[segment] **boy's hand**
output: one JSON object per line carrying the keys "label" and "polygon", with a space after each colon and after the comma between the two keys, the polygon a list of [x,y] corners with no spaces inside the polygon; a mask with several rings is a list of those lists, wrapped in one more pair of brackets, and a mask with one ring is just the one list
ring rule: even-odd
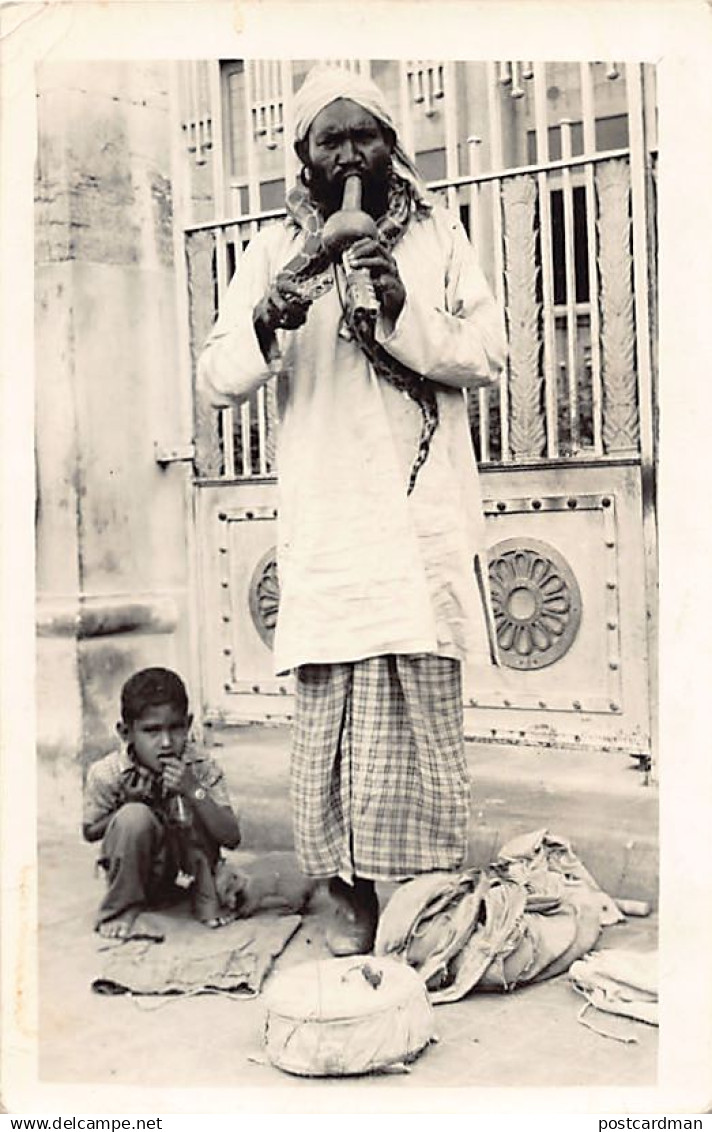
{"label": "boy's hand", "polygon": [[182,760],[175,757],[161,759],[163,774],[163,780],[166,787],[170,792],[183,795],[187,795],[197,788],[198,783],[188,766]]}
{"label": "boy's hand", "polygon": [[125,802],[139,802],[151,806],[154,800],[151,792],[142,786],[127,786],[125,789]]}

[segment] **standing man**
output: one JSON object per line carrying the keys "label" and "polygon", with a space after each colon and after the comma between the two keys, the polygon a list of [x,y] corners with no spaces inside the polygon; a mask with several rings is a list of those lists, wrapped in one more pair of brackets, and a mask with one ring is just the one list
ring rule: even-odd
{"label": "standing man", "polygon": [[[202,392],[218,407],[234,406],[269,379],[277,357],[280,601],[274,648],[276,673],[294,672],[295,696],[291,791],[297,856],[305,874],[327,878],[334,905],[326,941],[335,955],[367,953],[373,946],[379,911],[374,882],[460,868],[465,860],[470,792],[464,750],[461,663],[497,661],[486,589],[486,544],[477,470],[469,432],[465,393],[495,382],[505,360],[501,318],[459,220],[429,199],[412,162],[402,149],[383,94],[369,79],[352,72],[320,66],[311,71],[295,98],[295,150],[302,163],[300,183],[287,197],[287,219],[260,231],[246,251],[199,363]],[[379,312],[370,333],[351,315],[343,267],[330,261],[321,237],[325,221],[341,208],[345,177],[356,172],[362,181],[362,209],[377,223],[377,236],[364,235],[351,247],[349,268],[369,272]]]}

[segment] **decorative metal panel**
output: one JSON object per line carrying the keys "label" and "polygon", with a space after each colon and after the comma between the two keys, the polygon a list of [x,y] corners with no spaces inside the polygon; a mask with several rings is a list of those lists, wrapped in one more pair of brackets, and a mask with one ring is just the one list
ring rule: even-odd
{"label": "decorative metal panel", "polygon": [[507,289],[507,325],[509,345],[510,445],[514,459],[521,460],[535,458],[543,453],[546,441],[543,408],[543,379],[540,366],[541,343],[540,338],[540,304],[537,299],[536,222],[537,187],[533,177],[521,175],[505,182],[502,189],[506,283]]}
{"label": "decorative metal panel", "polygon": [[599,206],[598,227],[601,308],[603,407],[603,438],[607,453],[638,451],[639,433],[635,360],[635,335],[632,277],[630,196],[630,176],[628,162],[612,161],[601,164],[596,171],[596,186]]}
{"label": "decorative metal panel", "polygon": [[249,607],[252,620],[263,642],[272,649],[280,598],[280,590],[275,547],[271,547],[260,559],[254,569],[250,583],[249,596]]}
{"label": "decorative metal panel", "polygon": [[[612,493],[574,493],[508,497],[485,501],[484,508],[491,524],[496,517],[511,517],[506,529],[518,529],[517,536],[497,540],[490,548],[490,583],[502,663],[512,671],[505,691],[492,690],[470,701],[472,705],[547,711],[580,711],[618,714],[621,709],[619,595],[615,502]],[[560,531],[561,544],[575,549],[581,533],[586,532],[586,555],[578,547],[579,569],[590,575],[591,562],[600,564],[600,571],[585,580],[590,600],[596,587],[596,600],[588,611],[589,634],[583,648],[591,650],[592,617],[601,618],[598,635],[603,673],[596,692],[582,686],[572,695],[567,693],[564,680],[547,679],[548,692],[542,693],[542,681],[535,687],[536,675],[555,665],[564,671],[571,651],[578,642],[585,611],[583,580],[554,539],[555,531]],[[565,516],[577,516],[578,540],[565,532],[571,526]],[[544,537],[531,537],[532,530]],[[560,516],[552,523],[548,517]]]}
{"label": "decorative metal panel", "polygon": [[553,664],[568,652],[579,629],[582,605],[579,587],[575,575],[563,556],[552,546],[545,542],[530,538],[513,538],[498,543],[489,550],[489,575],[499,651],[502,662],[511,668],[532,670]]}

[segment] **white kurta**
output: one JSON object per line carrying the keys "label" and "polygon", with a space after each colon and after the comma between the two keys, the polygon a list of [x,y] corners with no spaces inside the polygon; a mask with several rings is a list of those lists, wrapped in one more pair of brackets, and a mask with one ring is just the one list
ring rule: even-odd
{"label": "white kurta", "polygon": [[[275,671],[280,675],[301,664],[353,661],[388,653],[430,653],[486,664],[492,657],[491,619],[474,571],[486,578],[485,535],[480,491],[463,390],[494,383],[504,362],[502,320],[463,228],[437,205],[430,216],[413,219],[393,251],[408,298],[395,326],[378,322],[377,338],[387,351],[419,373],[448,387],[437,391],[440,420],[411,496],[406,495],[409,472],[417,451],[422,418],[416,403],[376,376],[358,346],[338,334],[342,313],[336,288],[316,300],[300,330],[279,333],[283,371],[278,384],[279,568],[281,596],[274,646]],[[304,237],[282,223],[260,231],[247,249],[199,363],[199,381],[204,395],[218,408],[236,404],[271,377],[252,327],[252,311],[278,272],[300,248]]]}

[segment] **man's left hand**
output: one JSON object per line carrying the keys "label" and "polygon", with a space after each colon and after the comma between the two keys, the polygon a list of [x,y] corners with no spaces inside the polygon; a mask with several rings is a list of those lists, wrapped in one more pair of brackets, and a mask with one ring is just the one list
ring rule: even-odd
{"label": "man's left hand", "polygon": [[380,303],[383,314],[393,322],[397,320],[405,302],[406,292],[394,258],[385,246],[374,238],[366,237],[355,242],[349,249],[349,258],[354,269],[367,269],[370,273],[375,291]]}

